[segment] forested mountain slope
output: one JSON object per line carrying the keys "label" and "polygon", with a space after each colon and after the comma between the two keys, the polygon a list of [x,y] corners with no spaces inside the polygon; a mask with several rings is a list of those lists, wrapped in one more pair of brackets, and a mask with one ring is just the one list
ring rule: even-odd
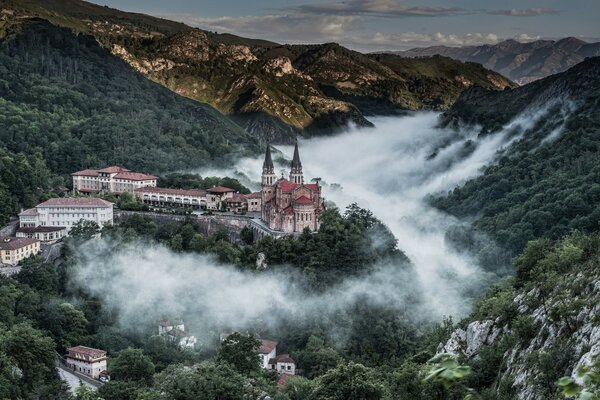
{"label": "forested mountain slope", "polygon": [[436,199],[435,205],[460,217],[472,216],[476,219],[475,226],[497,238],[500,242],[515,252],[522,250],[528,240],[545,237],[556,239],[575,229],[590,232],[598,229],[600,218],[600,90],[600,58],[591,58],[563,73],[543,79],[516,89],[493,93],[482,89],[474,88],[463,94],[453,107],[444,114],[441,122],[448,125],[473,124],[481,126],[481,135],[493,135],[515,117],[521,114],[527,120],[527,115],[545,109],[549,113],[503,156],[496,165],[489,166],[481,176],[452,191],[449,196]]}
{"label": "forested mountain slope", "polygon": [[0,5],[6,9],[2,18],[9,20],[32,15],[48,19],[56,24],[93,35],[103,45],[149,78],[184,96],[210,104],[223,113],[231,115],[250,132],[272,141],[289,142],[299,132],[307,135],[327,133],[351,123],[364,127],[371,124],[362,114],[387,114],[410,110],[448,108],[465,89],[473,85],[494,89],[501,89],[514,84],[500,75],[474,64],[438,57],[421,60],[402,59],[395,56],[367,56],[332,43],[317,45],[283,45],[224,34],[218,34],[188,27],[182,24],[138,14],[124,12],[79,1],[1,0]]}
{"label": "forested mountain slope", "polygon": [[[71,30],[57,27],[44,20],[27,19],[16,22],[8,21],[0,22],[0,139],[7,169],[2,171],[2,185],[14,213],[16,198],[22,204],[30,206],[35,197],[21,194],[10,171],[29,165],[33,170],[42,171],[46,166],[51,174],[64,175],[83,168],[117,164],[154,173],[223,162],[234,156],[258,152],[257,140],[211,107],[182,97],[150,81],[102,47],[90,36],[74,34]],[[18,179],[32,179],[25,192],[42,191],[50,185],[47,174],[23,174]],[[19,168],[9,167],[16,163]]]}

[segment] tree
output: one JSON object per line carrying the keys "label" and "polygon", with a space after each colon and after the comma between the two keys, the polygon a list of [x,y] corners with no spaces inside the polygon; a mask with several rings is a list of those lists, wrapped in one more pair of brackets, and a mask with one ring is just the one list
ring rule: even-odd
{"label": "tree", "polygon": [[241,230],[240,235],[240,237],[243,242],[248,245],[249,245],[253,244],[254,240],[254,235],[253,230],[247,227],[245,227]]}
{"label": "tree", "polygon": [[228,336],[221,345],[217,360],[229,363],[238,371],[246,375],[259,370],[260,366],[260,360],[257,351],[260,346],[260,341],[251,335],[243,335],[237,332]]}
{"label": "tree", "polygon": [[317,380],[317,385],[312,395],[313,399],[334,400],[376,400],[381,399],[384,395],[384,386],[377,378],[372,370],[360,364],[350,362],[340,364],[335,368],[330,370]]}
{"label": "tree", "polygon": [[239,400],[247,398],[256,398],[256,396],[248,396],[252,388],[246,384],[246,380],[241,374],[226,363],[207,362],[189,367],[181,365],[172,365],[156,376],[156,382],[155,387],[159,392],[164,394],[164,398],[175,400],[195,400],[199,399],[208,400]]}
{"label": "tree", "polygon": [[27,285],[40,292],[48,295],[57,293],[59,284],[55,266],[53,264],[45,262],[41,257],[35,257],[33,258],[29,258],[23,261],[21,270],[15,277],[17,281]]}
{"label": "tree", "polygon": [[88,240],[95,237],[100,234],[100,228],[98,224],[94,221],[84,220],[82,219],[73,225],[73,226],[69,232],[69,235],[73,238],[81,240]]}
{"label": "tree", "polygon": [[297,360],[299,365],[301,365],[307,377],[312,378],[318,376],[335,367],[341,359],[340,355],[332,348],[325,345],[325,342],[320,338],[312,334],[309,338],[307,343],[303,350],[297,352]]}
{"label": "tree", "polygon": [[0,353],[4,353],[19,370],[22,375],[20,380],[23,388],[28,391],[42,387],[48,382],[55,379],[55,354],[54,344],[51,338],[43,335],[43,333],[26,323],[22,323],[13,326],[10,330],[2,332],[0,329]]}
{"label": "tree", "polygon": [[119,381],[115,380],[107,383],[99,387],[98,391],[98,395],[104,400],[136,400],[138,395],[143,389],[145,385],[138,382],[124,381]]}
{"label": "tree", "polygon": [[143,350],[139,349],[128,348],[120,352],[112,361],[110,367],[111,376],[113,376],[115,380],[126,381],[139,381],[148,383],[152,383],[152,378],[155,371],[155,366],[149,357],[144,354]]}

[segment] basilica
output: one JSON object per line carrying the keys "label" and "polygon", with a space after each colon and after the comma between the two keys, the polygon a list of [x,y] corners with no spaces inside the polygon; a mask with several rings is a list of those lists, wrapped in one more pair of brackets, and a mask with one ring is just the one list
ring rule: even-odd
{"label": "basilica", "polygon": [[262,174],[261,207],[261,217],[270,229],[287,233],[298,233],[307,228],[311,231],[319,230],[319,215],[324,209],[324,204],[321,195],[321,186],[317,183],[305,183],[298,148],[298,144],[296,141],[289,179],[282,177],[277,179],[274,169],[274,165],[272,160],[270,146],[267,146]]}

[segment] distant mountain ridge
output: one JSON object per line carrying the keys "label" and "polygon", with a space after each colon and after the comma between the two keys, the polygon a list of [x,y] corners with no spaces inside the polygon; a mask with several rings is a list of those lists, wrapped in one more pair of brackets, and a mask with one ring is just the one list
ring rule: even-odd
{"label": "distant mountain ridge", "polygon": [[586,57],[600,56],[600,42],[594,43],[589,43],[573,37],[568,37],[558,40],[540,40],[522,43],[512,39],[506,40],[494,45],[468,46],[460,47],[438,46],[411,49],[406,51],[388,52],[404,57],[429,57],[435,55],[440,55],[463,61],[480,63],[487,68],[491,69],[521,84],[527,83],[547,76],[562,72],[583,61]]}
{"label": "distant mountain ridge", "polygon": [[129,13],[77,0],[0,0],[0,20],[15,21],[30,17],[44,18],[57,25],[94,36],[98,42],[150,79],[181,95],[210,105],[232,118],[247,131],[273,142],[290,142],[298,134],[311,135],[320,134],[344,127],[350,123],[360,126],[372,125],[364,115],[397,113],[407,110],[446,110],[465,89],[474,85],[500,90],[515,84],[499,74],[472,63],[465,63],[442,57],[433,57],[426,60],[411,60],[389,55],[367,55],[352,51],[334,43],[311,45],[286,45],[205,31],[174,22],[141,14]]}

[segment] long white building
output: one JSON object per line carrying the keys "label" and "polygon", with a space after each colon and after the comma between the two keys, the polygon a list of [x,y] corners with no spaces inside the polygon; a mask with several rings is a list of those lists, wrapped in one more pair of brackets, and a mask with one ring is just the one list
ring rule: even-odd
{"label": "long white building", "polygon": [[67,232],[77,223],[82,220],[92,221],[97,223],[101,227],[113,224],[113,203],[102,199],[90,197],[74,197],[72,198],[56,198],[50,199],[36,206],[35,208],[26,210],[19,214],[20,220],[20,228],[53,227],[65,227]]}
{"label": "long white building", "polygon": [[109,192],[119,194],[126,192],[132,193],[137,189],[143,187],[156,187],[158,177],[152,175],[131,171],[125,168],[118,166],[111,166],[100,170],[88,169],[76,172],[72,174],[73,184],[73,190],[80,193],[94,193]]}

